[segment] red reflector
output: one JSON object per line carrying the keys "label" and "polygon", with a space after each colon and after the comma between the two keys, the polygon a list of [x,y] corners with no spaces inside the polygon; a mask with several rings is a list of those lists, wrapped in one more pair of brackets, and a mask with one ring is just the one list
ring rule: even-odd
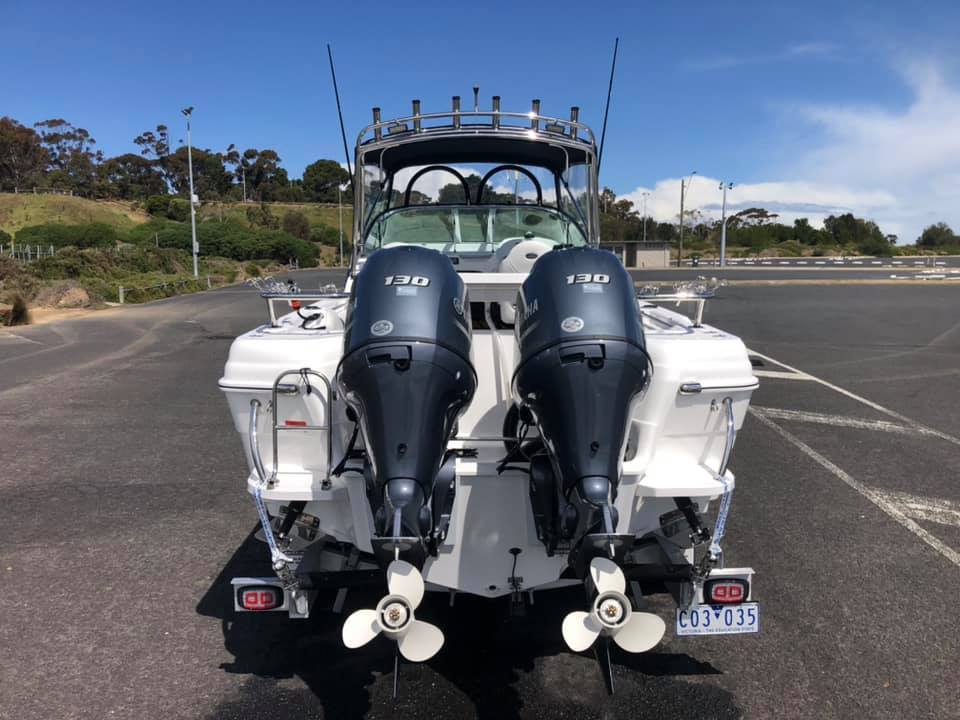
{"label": "red reflector", "polygon": [[737,604],[747,601],[749,587],[746,580],[733,578],[715,578],[707,581],[704,585],[704,599],[707,604]]}
{"label": "red reflector", "polygon": [[251,587],[241,588],[239,592],[239,602],[240,606],[249,611],[266,611],[274,609],[282,605],[282,598],[280,589],[272,586],[259,586],[257,587]]}
{"label": "red reflector", "polygon": [[307,422],[303,420],[286,420],[285,423],[286,426],[301,427],[307,427]]}
{"label": "red reflector", "polygon": [[301,302],[298,300],[290,300],[289,303],[290,307],[295,310],[299,310],[301,307]]}

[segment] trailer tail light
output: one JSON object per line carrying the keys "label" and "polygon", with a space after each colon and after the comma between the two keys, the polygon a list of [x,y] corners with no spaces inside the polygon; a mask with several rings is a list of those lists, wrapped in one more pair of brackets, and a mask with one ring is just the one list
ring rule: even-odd
{"label": "trailer tail light", "polygon": [[306,427],[308,423],[304,420],[285,420],[285,426],[292,427]]}
{"label": "trailer tail light", "polygon": [[747,580],[736,578],[716,578],[707,580],[704,584],[703,589],[704,601],[708,604],[737,604],[746,602],[749,595],[749,584]]}
{"label": "trailer tail light", "polygon": [[256,612],[273,610],[279,607],[283,604],[283,597],[281,589],[273,586],[246,586],[238,589],[238,602],[239,606],[248,611]]}

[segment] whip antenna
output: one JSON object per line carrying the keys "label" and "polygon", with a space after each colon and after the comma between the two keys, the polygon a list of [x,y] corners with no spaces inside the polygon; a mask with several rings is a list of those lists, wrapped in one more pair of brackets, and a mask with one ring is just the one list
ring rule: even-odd
{"label": "whip antenna", "polygon": [[600,146],[597,163],[598,173],[602,161],[603,151],[607,126],[607,122],[612,90],[619,43],[619,39],[617,36],[615,43],[609,81],[602,129]]}
{"label": "whip antenna", "polygon": [[340,125],[343,147],[345,154],[348,171],[350,178],[351,190],[354,190],[354,178],[346,136],[337,81],[335,71],[331,47],[328,42],[327,46],[329,63],[331,72],[333,88],[334,89]]}

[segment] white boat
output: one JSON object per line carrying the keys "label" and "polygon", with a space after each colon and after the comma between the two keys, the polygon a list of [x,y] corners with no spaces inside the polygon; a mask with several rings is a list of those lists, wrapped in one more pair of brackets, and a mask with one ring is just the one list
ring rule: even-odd
{"label": "white boat", "polygon": [[[759,608],[753,597],[753,569],[724,567],[721,538],[736,481],[727,461],[757,382],[742,340],[701,321],[712,288],[693,288],[669,295],[641,294],[614,254],[599,250],[598,176],[594,136],[573,108],[570,119],[549,118],[538,112],[502,113],[496,97],[491,111],[462,111],[457,97],[450,112],[413,115],[383,122],[378,109],[355,147],[355,248],[343,291],[265,292],[271,320],[234,340],[221,382],[248,459],[246,489],[257,506],[276,577],[233,579],[236,611],[286,611],[292,619],[308,617],[319,589],[340,588],[334,610],[341,611],[348,588],[381,585],[385,596],[376,608],[356,610],[343,624],[343,643],[353,649],[385,634],[409,661],[427,660],[442,648],[443,634],[420,603],[425,591],[510,598],[518,605],[556,587],[585,584],[590,599],[557,624],[571,650],[584,651],[599,637],[629,652],[649,651],[665,635],[665,618],[639,609],[643,594],[669,593],[676,601],[675,632],[696,635],[759,631]],[[693,318],[662,306],[666,302],[692,302]]]}

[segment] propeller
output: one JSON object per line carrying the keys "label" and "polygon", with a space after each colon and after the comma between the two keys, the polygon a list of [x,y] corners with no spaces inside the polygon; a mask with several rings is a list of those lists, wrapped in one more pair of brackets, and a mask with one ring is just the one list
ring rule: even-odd
{"label": "propeller", "polygon": [[625,651],[635,653],[647,651],[657,645],[663,637],[666,628],[663,620],[655,614],[643,612],[633,612],[629,601],[625,595],[626,581],[621,569],[609,559],[597,557],[590,562],[590,575],[598,593],[589,612],[577,611],[567,614],[562,625],[562,633],[565,641],[574,652],[581,652],[590,647],[599,636],[603,635],[610,638]]}
{"label": "propeller", "polygon": [[387,568],[388,595],[381,599],[376,608],[357,610],[348,617],[342,628],[342,638],[345,645],[353,650],[368,643],[381,633],[395,641],[401,655],[408,660],[414,662],[426,661],[439,651],[445,639],[441,630],[433,624],[415,619],[414,612],[421,602],[424,594],[424,581],[419,571],[411,564],[401,560],[394,560]]}

